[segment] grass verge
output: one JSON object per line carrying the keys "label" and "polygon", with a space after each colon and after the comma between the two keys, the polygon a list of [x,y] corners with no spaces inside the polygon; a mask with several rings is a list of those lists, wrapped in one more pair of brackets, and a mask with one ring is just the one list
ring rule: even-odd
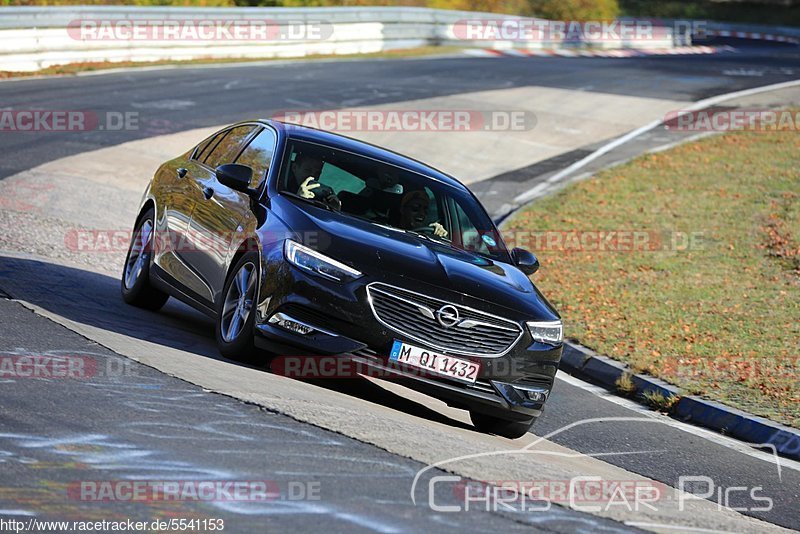
{"label": "grass verge", "polygon": [[[800,156],[800,135],[796,131],[736,132],[689,143],[661,153],[646,155],[571,186],[518,212],[505,229],[530,238],[528,245],[538,255],[543,266],[533,279],[563,314],[567,336],[631,366],[633,371],[657,376],[693,394],[705,396],[794,427],[800,426]],[[605,242],[602,231],[617,233]]]}
{"label": "grass verge", "polygon": [[35,72],[5,71],[0,70],[0,79],[50,75],[71,75],[83,72],[98,71],[111,69],[160,66],[186,66],[216,64],[243,63],[266,61],[302,61],[328,59],[400,59],[459,53],[465,49],[460,47],[450,46],[426,46],[415,48],[392,50],[373,53],[329,55],[311,55],[294,58],[202,58],[190,60],[178,61],[169,60],[148,62],[135,62],[131,61],[113,62],[92,62],[74,63],[63,65],[55,65]]}

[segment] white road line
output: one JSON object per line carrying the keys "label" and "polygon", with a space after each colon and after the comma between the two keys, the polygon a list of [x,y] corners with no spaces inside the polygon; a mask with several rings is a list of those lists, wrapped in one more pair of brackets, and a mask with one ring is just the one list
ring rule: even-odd
{"label": "white road line", "polygon": [[[590,154],[547,179],[546,184],[553,184],[565,178],[603,155],[637,137],[661,125],[664,121],[659,119],[634,130],[608,143]],[[698,101],[682,110],[677,116],[708,107],[724,101],[770,91],[793,87],[800,86],[800,79],[718,95]],[[543,189],[541,183],[514,198],[515,204],[522,204],[538,197]]]}
{"label": "white road line", "polygon": [[800,462],[781,457],[777,457],[773,454],[752,448],[746,443],[704,428],[682,422],[649,409],[629,399],[618,396],[601,387],[586,382],[559,370],[556,377],[573,386],[578,387],[608,401],[648,417],[660,419],[663,424],[685,432],[769,463],[775,466],[777,459],[780,463],[780,468],[787,468],[800,472]]}
{"label": "white road line", "polygon": [[11,509],[5,510],[7,509],[0,509],[0,516],[17,516],[36,517],[37,513],[24,510]]}
{"label": "white road line", "polygon": [[657,523],[639,522],[625,522],[626,525],[652,531],[669,530],[677,530],[681,532],[691,532],[713,534],[729,534],[729,532],[724,530],[702,529],[704,528],[691,527],[679,525],[673,525]]}

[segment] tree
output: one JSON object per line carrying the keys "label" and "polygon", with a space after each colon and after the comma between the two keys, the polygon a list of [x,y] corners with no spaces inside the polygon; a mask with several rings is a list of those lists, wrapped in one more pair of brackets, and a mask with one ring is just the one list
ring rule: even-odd
{"label": "tree", "polygon": [[278,4],[287,7],[298,7],[341,6],[388,6],[405,5],[423,7],[427,4],[425,0],[402,0],[398,2],[397,0],[278,0]]}
{"label": "tree", "polygon": [[486,12],[512,14],[518,15],[526,12],[528,8],[528,0],[429,0],[426,2],[428,7],[443,9]]}
{"label": "tree", "polygon": [[527,0],[527,15],[554,20],[584,21],[591,20],[613,20],[619,15],[619,6],[617,0]]}

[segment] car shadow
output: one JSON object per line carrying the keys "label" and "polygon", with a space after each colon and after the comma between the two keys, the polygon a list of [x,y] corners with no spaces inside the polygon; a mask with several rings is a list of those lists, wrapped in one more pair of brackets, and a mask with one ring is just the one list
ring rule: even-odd
{"label": "car shadow", "polygon": [[[35,259],[0,255],[0,289],[12,298],[24,301],[72,321],[212,359],[273,374],[269,367],[269,355],[264,353],[264,365],[249,365],[224,358],[217,351],[214,336],[214,324],[212,319],[172,297],[159,312],[151,312],[128,305],[121,298],[118,278],[105,274]],[[456,427],[472,429],[472,427],[386,389],[363,377],[358,376],[347,379],[330,379],[298,380],[387,407],[407,414]],[[297,379],[285,377],[288,381]]]}

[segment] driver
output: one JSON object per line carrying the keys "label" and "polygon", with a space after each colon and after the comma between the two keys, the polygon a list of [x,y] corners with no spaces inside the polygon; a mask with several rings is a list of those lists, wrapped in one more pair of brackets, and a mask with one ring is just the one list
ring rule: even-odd
{"label": "driver", "polygon": [[[341,210],[341,202],[331,188],[320,183],[318,179],[321,173],[324,163],[322,159],[313,155],[309,155],[297,152],[290,166],[290,174],[287,189],[290,191],[296,191],[299,196],[308,199],[318,199],[323,200],[329,205],[337,210]],[[319,192],[314,190],[319,188]]]}
{"label": "driver", "polygon": [[[415,190],[409,192],[402,197],[400,205],[400,227],[409,230],[415,230],[423,227],[428,215],[429,203],[429,197],[423,190]],[[446,238],[448,233],[444,227],[437,221],[428,225],[437,237]]]}

